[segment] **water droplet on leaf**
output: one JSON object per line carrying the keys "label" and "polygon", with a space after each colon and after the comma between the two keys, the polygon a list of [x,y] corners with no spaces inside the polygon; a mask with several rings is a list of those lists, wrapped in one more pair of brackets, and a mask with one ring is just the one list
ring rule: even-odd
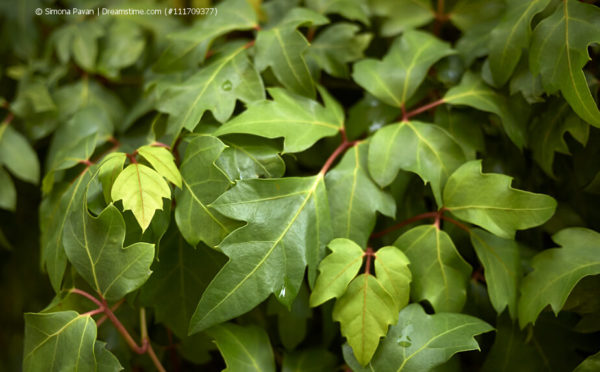
{"label": "water droplet on leaf", "polygon": [[230,91],[232,89],[232,85],[231,81],[227,80],[222,84],[221,88],[226,91]]}

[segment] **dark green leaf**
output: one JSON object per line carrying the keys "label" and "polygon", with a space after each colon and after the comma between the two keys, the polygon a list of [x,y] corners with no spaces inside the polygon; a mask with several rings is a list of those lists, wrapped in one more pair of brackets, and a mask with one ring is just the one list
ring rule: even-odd
{"label": "dark green leaf", "polygon": [[466,300],[467,281],[470,277],[471,266],[461,257],[448,234],[432,225],[424,225],[412,229],[400,236],[394,244],[404,252],[410,261],[410,269],[413,274],[413,279],[411,289],[411,297],[415,302],[427,300],[437,312],[458,312],[462,310]]}
{"label": "dark green leaf", "polygon": [[380,61],[369,59],[358,62],[354,65],[354,70],[352,76],[355,81],[376,97],[388,104],[398,107],[403,106],[415,92],[424,79],[428,70],[435,62],[444,57],[454,53],[448,44],[425,32],[412,30],[406,32],[394,42],[385,57]]}
{"label": "dark green leaf", "polygon": [[395,201],[392,196],[385,192],[370,178],[367,168],[368,143],[361,142],[347,151],[339,164],[328,173],[325,178],[332,217],[334,232],[335,236],[347,238],[356,242],[364,247],[375,223],[376,213],[379,212],[393,218],[395,214]]}
{"label": "dark green leaf", "polygon": [[451,175],[444,189],[443,198],[445,207],[460,219],[479,225],[498,236],[510,239],[514,237],[515,231],[531,228],[542,224],[552,217],[556,208],[556,201],[550,196],[515,189],[511,187],[512,178],[504,175],[491,173],[481,173],[481,161],[471,161],[463,165]]}

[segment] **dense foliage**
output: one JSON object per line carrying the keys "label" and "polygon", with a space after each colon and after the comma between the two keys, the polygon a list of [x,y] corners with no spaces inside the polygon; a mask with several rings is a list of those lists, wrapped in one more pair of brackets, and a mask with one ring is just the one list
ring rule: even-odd
{"label": "dense foliage", "polygon": [[[591,0],[265,0],[101,2],[97,0],[32,0],[0,3],[1,34],[0,219],[2,318],[0,370],[38,371],[198,370],[259,371],[572,371],[600,371],[600,113],[598,106],[600,7]],[[47,14],[46,9],[115,9],[158,9],[163,14]],[[205,15],[181,14],[184,7],[217,7]]]}

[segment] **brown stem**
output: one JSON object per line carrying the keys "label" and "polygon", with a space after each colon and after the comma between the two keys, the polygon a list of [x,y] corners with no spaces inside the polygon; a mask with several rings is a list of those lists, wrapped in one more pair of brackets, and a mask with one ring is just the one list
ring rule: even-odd
{"label": "brown stem", "polygon": [[95,297],[92,295],[82,290],[75,288],[73,288],[68,292],[77,294],[87,298],[88,299],[93,302],[99,307],[103,307],[103,303]]}
{"label": "brown stem", "polygon": [[100,307],[96,309],[82,314],[80,315],[87,316],[85,315],[93,316],[98,314],[104,312],[104,308],[102,307]]}
{"label": "brown stem", "polygon": [[412,117],[429,110],[438,106],[446,102],[442,99],[440,99],[420,107],[407,113],[403,116],[403,121],[405,121],[411,118]]}
{"label": "brown stem", "polygon": [[[114,313],[116,311],[125,300],[124,298],[123,298],[111,307],[111,309]],[[96,323],[97,327],[98,327],[108,319],[106,315],[103,315]]]}
{"label": "brown stem", "polygon": [[370,239],[376,239],[386,235],[387,234],[403,227],[423,219],[431,218],[435,218],[438,216],[438,212],[426,212],[428,213],[423,213],[413,217],[407,219],[400,222],[381,231],[374,233],[370,236]]}
{"label": "brown stem", "polygon": [[307,32],[306,38],[309,43],[311,43],[314,38],[316,31],[316,27],[312,26],[314,27],[310,27]]}
{"label": "brown stem", "polygon": [[452,218],[445,216],[442,215],[441,217],[442,219],[451,223],[455,225],[459,228],[467,232],[468,233],[470,233],[470,228],[458,221]]}
{"label": "brown stem", "polygon": [[372,248],[371,247],[367,247],[366,251],[363,255],[367,257],[365,267],[365,274],[369,275],[370,274],[370,270],[372,258],[374,256],[374,252]]}
{"label": "brown stem", "polygon": [[6,124],[9,125],[12,121],[14,118],[14,114],[11,112],[9,112],[3,121],[2,124]]}
{"label": "brown stem", "polygon": [[438,0],[435,15],[435,20],[433,33],[438,36],[439,36],[441,32],[441,28],[443,24],[448,18],[448,17],[444,12],[444,0]]}
{"label": "brown stem", "polygon": [[347,138],[346,133],[344,128],[341,128],[340,131],[342,137],[342,141],[338,147],[334,151],[326,161],[319,173],[325,175],[334,162],[337,158],[339,156],[344,153],[347,149],[354,146],[361,141],[348,141]]}
{"label": "brown stem", "polygon": [[151,146],[156,147],[160,147],[165,148],[169,150],[172,148],[168,145],[161,142],[158,142],[156,141],[152,143]]}

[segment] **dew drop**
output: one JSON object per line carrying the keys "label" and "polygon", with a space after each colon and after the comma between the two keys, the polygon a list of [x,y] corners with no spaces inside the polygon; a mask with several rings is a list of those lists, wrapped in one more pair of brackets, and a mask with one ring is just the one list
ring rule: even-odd
{"label": "dew drop", "polygon": [[412,344],[410,336],[404,335],[402,336],[397,338],[397,342],[399,346],[409,348]]}
{"label": "dew drop", "polygon": [[232,85],[231,81],[227,80],[222,84],[221,88],[225,91],[230,91],[232,89]]}
{"label": "dew drop", "polygon": [[278,293],[278,297],[283,298],[285,297],[286,293],[286,288],[284,285],[280,290],[279,295]]}

